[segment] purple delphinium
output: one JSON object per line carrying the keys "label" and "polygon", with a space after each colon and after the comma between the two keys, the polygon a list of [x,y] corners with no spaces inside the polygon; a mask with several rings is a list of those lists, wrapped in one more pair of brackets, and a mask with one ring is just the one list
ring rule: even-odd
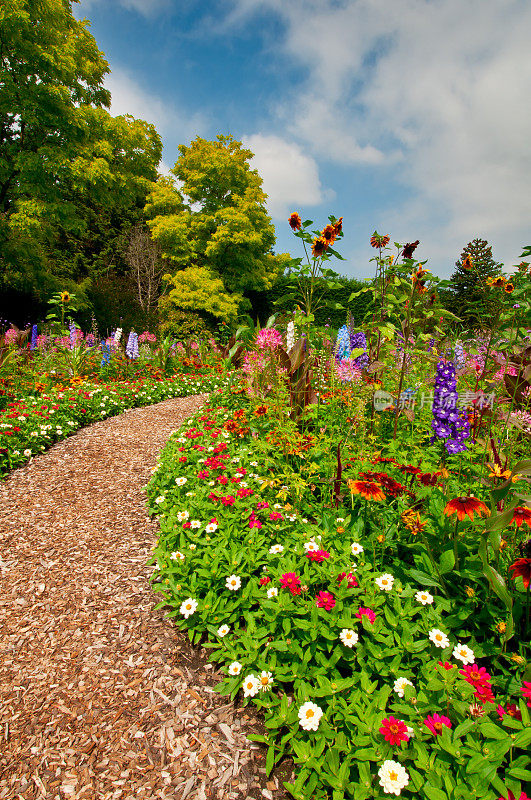
{"label": "purple delphinium", "polygon": [[138,339],[138,334],[132,330],[129,335],[128,340],[126,347],[126,354],[128,358],[134,359],[138,358],[139,354]]}
{"label": "purple delphinium", "polygon": [[458,397],[454,362],[442,359],[437,365],[433,405],[432,409],[433,419],[431,424],[434,434],[431,438],[432,443],[438,440],[445,440],[444,445],[449,454],[456,454],[467,449],[464,442],[470,434],[470,427],[465,411],[458,411],[457,404]]}
{"label": "purple delphinium", "polygon": [[363,370],[368,365],[369,357],[366,351],[367,345],[366,337],[363,331],[359,331],[355,332],[349,331],[350,347],[351,351],[358,349],[364,349],[363,353],[353,359],[354,363],[359,370]]}
{"label": "purple delphinium", "polygon": [[34,350],[35,349],[37,345],[38,329],[37,323],[32,326],[30,350]]}

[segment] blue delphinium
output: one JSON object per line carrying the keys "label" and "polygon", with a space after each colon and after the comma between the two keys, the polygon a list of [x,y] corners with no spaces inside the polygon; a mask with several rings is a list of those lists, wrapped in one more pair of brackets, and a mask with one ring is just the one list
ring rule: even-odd
{"label": "blue delphinium", "polygon": [[99,365],[102,367],[110,363],[111,347],[105,343],[101,343],[102,355],[102,359]]}
{"label": "blue delphinium", "polygon": [[456,342],[454,350],[454,361],[456,368],[458,371],[464,368],[466,364],[466,359],[465,352],[463,346],[460,342]]}
{"label": "blue delphinium", "polygon": [[138,358],[139,354],[138,339],[138,334],[132,330],[129,335],[128,340],[126,347],[126,354],[128,358],[134,359]]}
{"label": "blue delphinium", "polygon": [[431,439],[432,443],[438,440],[445,440],[444,445],[447,451],[451,454],[462,452],[466,450],[465,440],[470,436],[470,427],[465,411],[458,411],[457,405],[458,397],[454,362],[442,359],[437,365],[433,405],[432,409],[433,419],[431,424],[434,434]]}
{"label": "blue delphinium", "polygon": [[347,325],[343,325],[338,332],[335,350],[336,359],[341,360],[349,357],[351,348],[350,347],[350,339]]}
{"label": "blue delphinium", "polygon": [[[349,330],[349,325],[344,325],[339,329],[335,349],[336,360],[341,361],[349,357],[352,351],[358,349],[362,349],[366,351],[367,345],[365,334],[361,331],[355,331]],[[367,352],[365,352],[353,359],[353,361],[357,369],[362,370],[367,366],[369,360]]]}
{"label": "blue delphinium", "polygon": [[33,350],[35,349],[37,344],[38,328],[37,323],[32,326],[31,338],[30,349]]}

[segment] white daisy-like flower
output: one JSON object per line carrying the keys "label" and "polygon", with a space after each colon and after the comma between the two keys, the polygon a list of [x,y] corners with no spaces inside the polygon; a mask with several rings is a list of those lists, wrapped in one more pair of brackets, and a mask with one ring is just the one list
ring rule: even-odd
{"label": "white daisy-like flower", "polygon": [[160,504],[165,501],[165,496],[159,496],[155,499],[155,503],[157,504]]}
{"label": "white daisy-like flower", "polygon": [[181,604],[180,608],[180,612],[186,619],[190,616],[196,611],[198,606],[198,602],[194,599],[188,598]]}
{"label": "white daisy-like flower", "polygon": [[189,491],[184,494],[188,497],[195,496],[195,492],[193,491]]}
{"label": "white daisy-like flower", "polygon": [[250,462],[250,466],[255,467],[259,467],[258,462],[254,461],[252,462]]}
{"label": "white daisy-like flower", "polygon": [[201,522],[198,520],[192,520],[190,524],[192,530],[193,529],[199,529],[201,526]]}
{"label": "white daisy-like flower", "polygon": [[354,630],[344,628],[340,633],[339,637],[343,644],[351,649],[360,640],[358,634]]}
{"label": "white daisy-like flower", "polygon": [[274,587],[270,587],[267,591],[267,597],[270,599],[274,597],[278,596],[278,588]]}
{"label": "white daisy-like flower", "polygon": [[182,561],[186,558],[185,557],[183,553],[179,551],[174,551],[173,553],[172,551],[170,558],[173,560],[178,560]]}
{"label": "white daisy-like flower", "polygon": [[341,517],[337,517],[339,518],[336,518],[336,523],[341,523],[345,521],[345,519]]}
{"label": "white daisy-like flower", "polygon": [[210,522],[212,523],[208,523],[205,527],[205,529],[207,533],[211,533],[215,532],[218,528],[218,527],[217,523]]}
{"label": "white daisy-like flower", "polygon": [[178,521],[182,522],[188,520],[189,516],[189,512],[185,510],[177,513],[177,517]]}
{"label": "white daisy-like flower", "polygon": [[364,549],[358,542],[353,542],[351,545],[351,551],[352,555],[358,555],[362,553],[363,553]]}
{"label": "white daisy-like flower", "polygon": [[318,728],[320,720],[323,714],[323,710],[319,706],[309,700],[301,706],[298,712],[299,724],[304,730],[311,731],[316,731]]}
{"label": "white daisy-like flower", "polygon": [[401,795],[401,790],[407,786],[409,782],[409,776],[405,768],[398,762],[391,760],[386,760],[380,768],[378,772],[379,782],[386,794],[393,794],[397,796]]}
{"label": "white daisy-like flower", "polygon": [[186,484],[188,479],[182,476],[177,478],[176,478],[175,482],[177,486],[182,486]]}
{"label": "white daisy-like flower", "polygon": [[270,691],[273,683],[272,677],[272,673],[265,670],[263,670],[258,677],[260,685],[260,691],[265,692]]}
{"label": "white daisy-like flower", "polygon": [[260,683],[256,676],[252,674],[246,676],[243,683],[244,697],[252,697],[256,695],[260,690]]}
{"label": "white daisy-like flower", "polygon": [[385,591],[391,591],[394,581],[394,577],[390,574],[386,573],[381,576],[375,580],[376,585],[378,586],[380,590]]}
{"label": "white daisy-like flower", "polygon": [[187,439],[184,437],[179,437],[176,441],[182,444],[183,444],[187,442]]}
{"label": "white daisy-like flower", "polygon": [[405,726],[407,727],[407,734],[410,740],[411,739],[415,737],[415,733],[413,728],[409,726]]}
{"label": "white daisy-like flower", "polygon": [[437,647],[442,648],[448,647],[450,642],[448,637],[445,633],[438,629],[432,629],[429,633],[429,638]]}
{"label": "white daisy-like flower", "polygon": [[230,627],[226,624],[222,624],[219,628],[217,632],[217,635],[222,638],[228,634],[230,630]]}
{"label": "white daisy-like flower", "polygon": [[306,518],[302,518],[302,522],[306,524],[308,523],[308,519]]}
{"label": "white daisy-like flower", "polygon": [[32,454],[32,453],[31,449],[28,449],[28,448],[23,451],[23,455],[26,457],[30,457]]}
{"label": "white daisy-like flower", "polygon": [[273,508],[278,510],[283,508],[282,504],[278,503],[275,503],[273,506]]}
{"label": "white daisy-like flower", "polygon": [[189,546],[190,551],[191,550],[195,550],[197,546],[195,543],[191,543]]}
{"label": "white daisy-like flower", "polygon": [[269,549],[269,553],[272,554],[279,554],[283,552],[284,550],[284,546],[280,544],[274,544],[276,545],[272,545]]}
{"label": "white daisy-like flower", "polygon": [[238,590],[241,586],[241,577],[234,575],[232,575],[226,578],[226,588],[232,591]]}
{"label": "white daisy-like flower", "polygon": [[404,677],[400,677],[395,680],[393,688],[396,693],[400,698],[404,698],[405,689],[406,685],[413,686],[413,683],[408,679]]}
{"label": "white daisy-like flower", "polygon": [[452,654],[455,658],[459,660],[466,665],[474,663],[475,659],[474,653],[469,647],[458,642],[454,649]]}
{"label": "white daisy-like flower", "polygon": [[230,664],[228,668],[228,673],[231,675],[235,676],[239,675],[242,669],[242,664],[236,661]]}
{"label": "white daisy-like flower", "polygon": [[433,596],[426,590],[420,590],[415,595],[415,599],[424,606],[429,604],[429,605],[433,604],[434,600]]}
{"label": "white daisy-like flower", "polygon": [[310,540],[309,542],[304,543],[304,548],[306,552],[314,552],[320,549],[318,545],[314,540]]}
{"label": "white daisy-like flower", "polygon": [[293,514],[289,514],[287,515],[287,519],[290,521],[295,521],[297,517],[297,516],[294,512]]}

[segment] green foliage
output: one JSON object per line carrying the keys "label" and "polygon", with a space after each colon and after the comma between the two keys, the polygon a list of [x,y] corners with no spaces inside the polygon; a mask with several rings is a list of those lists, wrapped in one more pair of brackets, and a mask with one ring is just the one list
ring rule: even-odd
{"label": "green foliage", "polygon": [[268,289],[283,270],[290,257],[273,255],[274,229],[264,205],[266,197],[261,189],[262,179],[249,165],[252,153],[231,137],[219,135],[214,142],[197,137],[190,146],[179,145],[179,156],[171,173],[180,181],[180,189],[173,178],[160,178],[149,197],[145,209],[153,239],[160,245],[163,256],[171,262],[177,272],[165,278],[172,287],[161,305],[161,314],[166,317],[171,306],[210,313],[220,319],[230,319],[249,304],[243,299],[243,291]]}
{"label": "green foliage", "polygon": [[211,334],[211,324],[207,321],[199,313],[195,312],[182,310],[178,308],[171,307],[168,311],[168,313],[163,315],[163,321],[161,324],[161,333],[172,335],[172,338],[182,342],[192,339],[202,339]]}
{"label": "green foliage", "polygon": [[[466,245],[461,254],[460,258],[455,264],[456,268],[450,279],[450,285],[445,295],[447,299],[447,307],[463,320],[464,324],[468,326],[481,323],[493,310],[488,288],[485,282],[488,277],[495,276],[501,273],[503,265],[495,262],[492,256],[492,248],[485,239],[476,238]],[[467,268],[466,256],[471,258],[472,266]]]}

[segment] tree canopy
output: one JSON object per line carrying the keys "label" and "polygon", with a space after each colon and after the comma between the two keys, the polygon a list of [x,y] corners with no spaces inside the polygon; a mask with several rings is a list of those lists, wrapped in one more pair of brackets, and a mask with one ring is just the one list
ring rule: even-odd
{"label": "tree canopy", "polygon": [[[205,312],[226,320],[249,306],[244,297],[244,291],[269,289],[291,259],[288,254],[274,255],[272,249],[275,241],[274,228],[265,208],[266,196],[262,189],[262,179],[249,163],[253,154],[230,136],[219,135],[213,142],[198,137],[188,146],[182,145],[171,176],[160,178],[146,203],[146,214],[153,238],[161,247],[163,256],[171,262],[174,272],[165,276],[170,291],[160,306],[168,312],[170,306]],[[204,288],[208,283],[210,292],[205,293]],[[212,291],[217,297],[206,298]]]}
{"label": "tree canopy", "polygon": [[455,264],[456,268],[450,279],[451,283],[449,298],[451,302],[451,310],[463,319],[465,323],[477,321],[484,315],[489,313],[489,300],[486,279],[500,273],[503,265],[495,262],[492,255],[492,248],[485,239],[475,238],[464,247],[459,260]]}

